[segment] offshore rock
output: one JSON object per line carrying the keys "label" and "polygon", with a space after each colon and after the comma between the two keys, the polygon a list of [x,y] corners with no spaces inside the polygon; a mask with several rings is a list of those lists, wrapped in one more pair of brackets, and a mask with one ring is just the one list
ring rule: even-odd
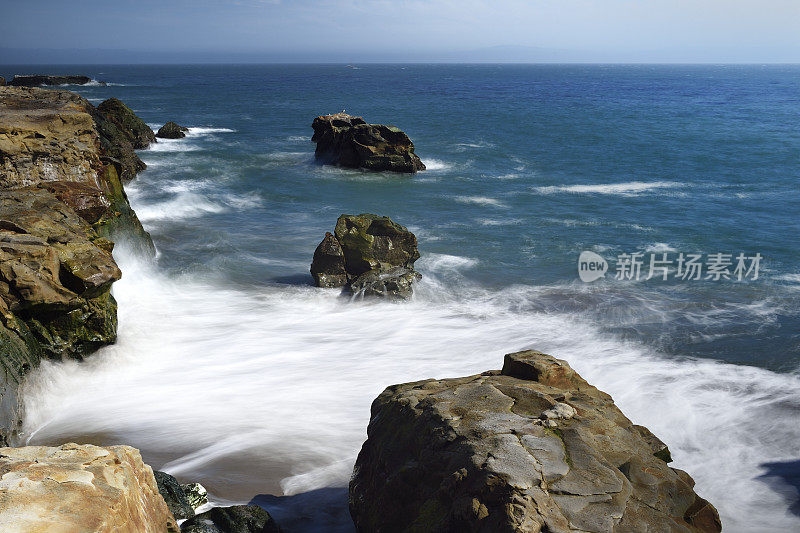
{"label": "offshore rock", "polygon": [[196,510],[199,507],[207,503],[208,503],[208,494],[206,489],[199,483],[180,484],[180,486],[187,500],[191,507]]}
{"label": "offshore rock", "polygon": [[105,118],[114,123],[127,138],[135,149],[143,149],[148,147],[152,143],[156,142],[156,137],[152,130],[128,107],[122,102],[116,98],[111,98],[101,103],[97,108],[99,112],[103,114]]}
{"label": "offshore rock", "polygon": [[405,298],[411,295],[411,284],[422,276],[413,269],[414,263],[420,256],[415,235],[406,228],[386,217],[366,213],[358,215],[342,215],[338,218],[334,233],[327,233],[315,252],[310,271],[318,287],[348,287],[351,291],[367,295],[386,296]]}
{"label": "offshore rock", "polygon": [[6,81],[4,77],[0,76],[0,86],[4,86],[6,85]]}
{"label": "offshore rock", "polygon": [[8,533],[37,531],[147,533],[178,532],[178,526],[158,492],[151,468],[143,462],[140,454],[136,449],[125,446],[98,447],[91,445],[65,444],[59,447],[32,446],[17,448],[0,448],[0,530]]}
{"label": "offshore rock", "polygon": [[337,114],[320,116],[313,121],[312,127],[314,131],[312,141],[317,143],[315,157],[320,163],[352,168],[361,168],[376,171],[390,171],[412,173],[426,168],[414,151],[414,144],[403,131],[393,126],[366,123],[361,117],[355,117],[342,112]]}
{"label": "offshore rock", "polygon": [[173,476],[161,471],[154,471],[154,475],[158,489],[166,504],[173,516],[177,519],[186,519],[195,516],[194,508],[189,501],[185,493],[183,488]]}
{"label": "offshore rock", "polygon": [[179,125],[174,122],[170,121],[161,127],[155,135],[159,138],[176,139],[183,138],[186,136],[185,132],[187,132],[188,128]]}
{"label": "offshore rock", "polygon": [[390,386],[373,402],[367,440],[358,457],[350,487],[350,509],[358,532],[424,531],[429,532],[630,532],[718,532],[722,528],[715,508],[693,491],[694,482],[686,472],[670,468],[662,458],[663,443],[651,439],[623,415],[609,396],[587,383],[565,362],[539,352],[527,351],[507,355],[503,369],[463,378],[424,381]]}
{"label": "offshore rock", "polygon": [[281,530],[268,512],[256,505],[240,505],[228,507],[216,507],[184,522],[181,527],[181,533],[280,533]]}
{"label": "offshore rock", "polygon": [[32,87],[46,85],[44,86],[63,85],[84,85],[93,81],[92,78],[81,75],[16,75],[7,85],[14,86],[19,86]]}

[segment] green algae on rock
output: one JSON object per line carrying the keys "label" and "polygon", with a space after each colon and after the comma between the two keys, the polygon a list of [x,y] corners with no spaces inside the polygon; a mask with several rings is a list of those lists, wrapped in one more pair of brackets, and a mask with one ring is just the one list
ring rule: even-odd
{"label": "green algae on rock", "polygon": [[105,117],[116,125],[128,139],[135,149],[143,149],[148,147],[152,143],[156,142],[156,138],[153,132],[130,108],[117,98],[110,98],[101,103],[97,108]]}

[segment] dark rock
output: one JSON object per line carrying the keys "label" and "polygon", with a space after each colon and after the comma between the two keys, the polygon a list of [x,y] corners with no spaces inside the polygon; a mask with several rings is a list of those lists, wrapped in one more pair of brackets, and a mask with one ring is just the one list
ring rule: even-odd
{"label": "dark rock", "polygon": [[367,295],[379,295],[397,298],[408,297],[411,293],[411,283],[422,277],[413,270],[414,262],[420,257],[415,235],[406,228],[388,218],[372,214],[341,215],[337,221],[334,234],[328,233],[315,251],[311,269],[316,285],[322,287],[349,287],[352,291]]}
{"label": "dark rock", "polygon": [[163,138],[171,139],[175,139],[184,138],[186,134],[185,133],[189,129],[179,125],[174,122],[170,121],[165,124],[160,128],[156,134],[156,137]]}
{"label": "dark rock", "polygon": [[357,459],[350,487],[350,510],[358,531],[460,531],[483,532],[515,531],[676,532],[720,532],[719,516],[713,506],[695,493],[690,475],[670,468],[654,454],[653,440],[630,422],[607,395],[586,382],[563,361],[533,350],[507,355],[503,369],[463,378],[432,380],[390,386],[373,402],[367,439]]}
{"label": "dark rock", "polygon": [[332,115],[319,116],[313,122],[312,127],[314,131],[312,141],[317,142],[315,157],[320,163],[352,168],[361,168],[377,171],[389,171],[413,173],[419,170],[425,170],[425,166],[414,152],[414,144],[403,131],[393,126],[366,123],[361,117],[355,117],[342,113]]}
{"label": "dark rock", "polygon": [[228,507],[216,507],[192,518],[183,523],[181,527],[181,533],[280,533],[280,529],[268,512],[256,505],[241,505]]}
{"label": "dark rock", "polygon": [[0,86],[4,86],[6,85],[6,81],[4,77],[0,76]]}
{"label": "dark rock", "polygon": [[310,271],[315,281],[316,286],[321,287],[341,287],[347,285],[347,274],[345,269],[344,256],[341,246],[335,236],[327,231],[324,239],[315,250]]}
{"label": "dark rock", "polygon": [[194,508],[190,503],[182,487],[174,477],[164,472],[155,470],[153,471],[159,492],[166,503],[168,508],[176,519],[187,519],[195,516]]}
{"label": "dark rock", "polygon": [[116,98],[110,98],[100,104],[97,108],[99,112],[103,114],[105,118],[115,124],[124,135],[128,138],[134,149],[143,149],[148,147],[151,143],[156,142],[156,137],[152,130],[129,108],[122,102]]}
{"label": "dark rock", "polygon": [[92,81],[92,78],[80,75],[16,75],[7,85],[14,86],[19,86],[32,87],[44,85],[48,86],[69,84],[74,85],[84,85]]}
{"label": "dark rock", "polygon": [[413,283],[421,279],[421,274],[413,270],[402,267],[395,268],[383,271],[379,270],[371,270],[357,277],[350,285],[353,294],[357,296],[376,296],[399,300],[411,298],[413,291]]}

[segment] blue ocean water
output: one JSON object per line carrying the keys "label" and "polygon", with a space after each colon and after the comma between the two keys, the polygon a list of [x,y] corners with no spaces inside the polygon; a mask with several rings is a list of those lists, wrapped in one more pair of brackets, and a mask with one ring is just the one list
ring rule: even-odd
{"label": "blue ocean water", "polygon": [[[293,522],[298,506],[275,497],[267,506],[298,530],[348,528],[340,496],[367,423],[369,401],[388,384],[416,379],[462,375],[500,366],[502,353],[532,346],[567,359],[592,382],[611,393],[629,417],[650,427],[671,446],[677,464],[698,479],[698,491],[718,506],[728,531],[787,530],[798,527],[796,466],[800,456],[800,210],[800,66],[760,65],[315,65],[2,67],[2,74],[75,71],[111,84],[72,88],[96,103],[116,95],[155,128],[170,119],[191,128],[187,139],[160,142],[140,155],[149,166],[128,188],[131,201],[160,251],[155,265],[116,251],[126,276],[116,289],[121,308],[120,345],[108,349],[106,360],[126,363],[126,378],[118,377],[119,364],[47,365],[28,399],[31,443],[82,435],[139,446],[154,465],[207,485],[220,501],[246,501],[257,494],[300,496],[331,489],[330,513]],[[418,234],[423,280],[411,304],[355,302],[312,287],[308,267],[315,247],[341,213],[387,214]],[[309,126],[316,115],[344,111],[405,129],[429,169],[412,176],[316,166]],[[674,260],[681,254],[761,254],[758,279],[718,280],[645,279],[650,254]],[[605,278],[587,284],[578,279],[578,254],[593,250],[612,264]],[[619,254],[643,253],[645,263],[640,280],[613,279]],[[120,385],[164,400],[162,414],[118,399]],[[128,413],[124,421],[85,423],[98,398]],[[74,385],[77,379],[103,383],[76,399]]]}

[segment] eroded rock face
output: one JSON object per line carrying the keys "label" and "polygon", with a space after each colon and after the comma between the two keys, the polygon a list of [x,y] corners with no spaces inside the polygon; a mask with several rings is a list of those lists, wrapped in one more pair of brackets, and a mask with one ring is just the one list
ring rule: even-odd
{"label": "eroded rock face", "polygon": [[160,128],[156,134],[156,137],[161,138],[174,139],[185,138],[188,128],[179,125],[174,122],[169,121]]}
{"label": "eroded rock face", "polygon": [[151,468],[143,462],[138,450],[125,446],[98,447],[91,445],[66,444],[59,447],[32,446],[17,448],[0,448],[0,529],[7,533],[39,531],[60,532],[149,533],[178,532],[179,528],[158,491]]}
{"label": "eroded rock face", "polygon": [[127,137],[134,149],[143,149],[148,147],[151,143],[156,142],[156,137],[152,130],[129,108],[117,98],[111,98],[101,103],[96,109],[118,127],[121,132]]}
{"label": "eroded rock face", "polygon": [[350,487],[350,511],[359,532],[423,531],[436,532],[574,532],[717,532],[722,529],[715,508],[695,493],[690,475],[669,467],[663,459],[665,446],[647,430],[631,423],[614,404],[611,397],[588,384],[563,361],[538,352],[529,351],[507,355],[503,370],[463,378],[432,380],[390,386],[373,402],[368,437],[358,457]]}
{"label": "eroded rock face", "polygon": [[80,75],[15,75],[13,79],[9,82],[9,86],[18,86],[33,87],[45,85],[45,86],[64,85],[68,84],[75,85],[84,85],[92,81],[91,77]]}
{"label": "eroded rock face", "polygon": [[422,277],[413,268],[414,262],[420,257],[415,235],[405,227],[394,222],[390,218],[371,214],[342,215],[338,218],[334,233],[328,233],[315,251],[311,269],[316,285],[322,287],[348,287],[355,293],[403,298],[410,296],[412,283]]}
{"label": "eroded rock face", "polygon": [[173,476],[164,472],[155,470],[154,475],[158,489],[172,515],[177,519],[187,519],[195,516],[194,508],[189,501],[183,488]]}
{"label": "eroded rock face", "polygon": [[317,143],[315,157],[320,163],[352,168],[361,168],[377,171],[388,171],[412,173],[426,168],[414,151],[414,144],[403,131],[393,126],[366,123],[361,117],[355,117],[342,112],[337,114],[320,116],[313,121],[314,134],[311,140]]}

